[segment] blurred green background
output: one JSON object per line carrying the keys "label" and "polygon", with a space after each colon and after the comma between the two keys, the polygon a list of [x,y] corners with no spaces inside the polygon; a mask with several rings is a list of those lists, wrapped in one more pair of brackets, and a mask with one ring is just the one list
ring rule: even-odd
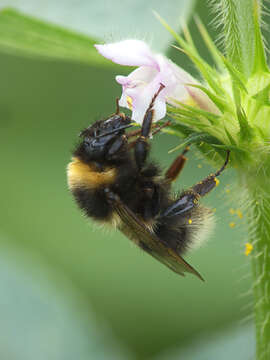
{"label": "blurred green background", "polygon": [[[244,244],[246,240],[245,220],[229,214],[229,208],[237,206],[231,197],[231,190],[234,186],[234,173],[229,170],[221,177],[221,185],[203,202],[216,209],[216,228],[208,243],[202,248],[186,257],[207,280],[204,284],[192,275],[181,278],[136,248],[122,234],[103,230],[84,218],[77,208],[67,188],[66,168],[79,131],[90,123],[113,112],[116,98],[121,90],[114,80],[115,74],[128,74],[129,70],[102,60],[88,63],[32,57],[0,46],[0,123],[1,169],[0,250],[0,359],[7,359],[199,359],[221,359],[231,353],[231,358],[240,359],[253,358],[252,328],[249,321],[251,310],[249,259],[244,255]],[[188,187],[214,170],[203,162],[193,148],[189,155],[189,161],[175,188],[180,189]],[[155,19],[159,32],[152,33],[150,26],[144,30],[156,48],[167,48],[167,54],[184,68],[193,71],[184,56],[168,46],[172,41]],[[179,143],[179,139],[162,134],[153,140],[152,157],[160,160],[165,169],[176,154],[168,154],[168,150]],[[198,13],[213,35],[217,35],[209,24],[213,17],[205,3],[200,1],[191,8],[186,1],[171,1],[171,6],[186,6],[185,15]],[[138,2],[137,13],[128,13],[128,5],[119,15],[140,27],[139,14],[144,12],[143,3]],[[179,14],[162,13],[157,3],[148,6],[158,10],[173,25],[179,25]],[[192,20],[190,28],[201,51],[208,58]],[[31,12],[37,16],[40,2],[40,17],[44,16],[44,2],[35,1],[35,12]],[[54,22],[68,26],[68,19],[58,18],[52,10]],[[160,46],[159,37],[164,32],[168,38]],[[0,44],[5,42],[4,35],[0,33]],[[77,3],[82,10],[86,0]],[[14,2],[3,1],[0,5],[10,5]],[[92,30],[77,29],[91,35]],[[113,20],[108,18],[99,18],[99,22]],[[237,224],[234,228],[229,227],[230,222]],[[97,39],[100,28],[93,35]],[[29,14],[33,7],[29,1]],[[72,3],[67,0],[65,9]],[[154,17],[149,10],[148,17]]]}

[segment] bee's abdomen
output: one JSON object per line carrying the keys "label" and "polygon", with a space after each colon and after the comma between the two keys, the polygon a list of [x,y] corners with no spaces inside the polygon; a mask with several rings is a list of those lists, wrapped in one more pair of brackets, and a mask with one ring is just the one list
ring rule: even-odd
{"label": "bee's abdomen", "polygon": [[211,210],[200,205],[186,214],[169,217],[164,216],[157,219],[157,224],[155,227],[155,233],[164,243],[167,247],[174,249],[177,253],[181,255],[188,250],[200,246],[208,236],[212,229],[214,224],[213,214]]}

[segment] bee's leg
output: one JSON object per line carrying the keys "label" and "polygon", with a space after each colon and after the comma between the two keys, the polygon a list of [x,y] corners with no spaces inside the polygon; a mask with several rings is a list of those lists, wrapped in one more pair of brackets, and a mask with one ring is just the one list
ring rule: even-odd
{"label": "bee's leg", "polygon": [[184,156],[189,150],[189,146],[187,146],[183,151],[173,162],[169,168],[166,172],[165,177],[165,179],[169,182],[175,181],[177,177],[178,177],[184,166],[187,160],[188,159]]}
{"label": "bee's leg", "polygon": [[206,178],[198,183],[192,187],[192,190],[196,193],[201,196],[203,196],[210,192],[212,189],[218,185],[219,181],[217,178],[223,171],[227,165],[229,161],[229,159],[230,151],[227,151],[227,155],[225,161],[223,165],[216,173],[212,174],[211,174]]}
{"label": "bee's leg", "polygon": [[206,178],[195,185],[189,190],[185,192],[171,205],[160,215],[163,217],[169,217],[187,213],[195,207],[197,206],[199,198],[206,195],[208,193],[215,187],[218,185],[218,180],[217,178],[222,172],[225,168],[229,160],[229,152],[228,150],[226,159],[224,165],[215,173],[210,175]]}
{"label": "bee's leg", "polygon": [[159,89],[157,92],[154,96],[146,112],[144,117],[140,134],[139,138],[136,140],[135,147],[135,160],[139,170],[143,167],[149,151],[149,146],[150,148],[148,141],[152,126],[153,117],[154,113],[153,107],[154,103],[155,100],[161,91],[163,90],[164,86],[165,85],[161,84]]}

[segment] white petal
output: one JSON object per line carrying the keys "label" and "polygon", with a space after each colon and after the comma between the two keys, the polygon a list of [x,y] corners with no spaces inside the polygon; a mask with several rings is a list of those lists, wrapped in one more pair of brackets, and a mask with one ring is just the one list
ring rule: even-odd
{"label": "white petal", "polygon": [[143,83],[148,83],[152,81],[155,76],[157,75],[158,71],[156,68],[147,66],[142,66],[132,71],[128,76],[128,77],[131,81],[138,80],[145,82]]}
{"label": "white petal", "polygon": [[154,115],[153,122],[155,122],[165,117],[166,115],[166,103],[165,99],[157,98],[154,105]]}
{"label": "white petal", "polygon": [[120,42],[102,45],[94,45],[100,54],[116,63],[121,65],[136,66],[152,66],[157,67],[154,56],[146,43],[142,41],[138,40],[125,40]]}
{"label": "white petal", "polygon": [[[132,97],[133,101],[133,106],[132,119],[136,122],[141,124],[148,108],[153,98],[159,89],[160,85],[159,77],[157,76],[153,81],[146,86],[141,89],[141,91],[134,91],[131,95],[130,90],[132,89],[127,89],[126,93]],[[162,119],[166,114],[166,107],[165,98],[162,92],[164,91],[163,89],[156,99],[153,107],[154,111],[154,115],[153,122]]]}
{"label": "white petal", "polygon": [[132,72],[127,76],[124,76],[120,75],[116,76],[116,80],[119,84],[123,85],[124,88],[128,87],[130,88],[134,88],[138,86],[145,85],[146,85],[153,80],[155,76],[158,72],[155,68],[147,66],[142,66]]}

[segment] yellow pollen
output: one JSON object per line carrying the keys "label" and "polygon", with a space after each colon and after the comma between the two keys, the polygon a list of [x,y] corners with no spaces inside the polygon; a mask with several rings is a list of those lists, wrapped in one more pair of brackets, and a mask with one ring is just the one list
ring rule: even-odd
{"label": "yellow pollen", "polygon": [[232,229],[233,228],[237,225],[233,222],[230,222],[229,225]]}
{"label": "yellow pollen", "polygon": [[132,110],[132,105],[133,101],[131,97],[129,96],[127,96],[127,104],[130,110]]}
{"label": "yellow pollen", "polygon": [[220,182],[219,179],[215,178],[214,179],[214,180],[216,184],[216,186],[218,186]]}
{"label": "yellow pollen", "polygon": [[202,164],[198,164],[198,166],[197,164],[198,168],[202,168]]}
{"label": "yellow pollen", "polygon": [[253,249],[253,245],[250,243],[246,243],[245,246],[245,255],[248,256],[251,252]]}
{"label": "yellow pollen", "polygon": [[243,219],[243,215],[240,209],[238,209],[237,208],[236,213],[240,219]]}
{"label": "yellow pollen", "polygon": [[188,222],[190,224],[192,224],[192,219],[189,219]]}
{"label": "yellow pollen", "polygon": [[230,208],[229,211],[230,214],[233,215],[235,214],[235,210],[232,208]]}
{"label": "yellow pollen", "polygon": [[230,193],[230,189],[226,188],[228,189],[225,190],[228,195]]}

